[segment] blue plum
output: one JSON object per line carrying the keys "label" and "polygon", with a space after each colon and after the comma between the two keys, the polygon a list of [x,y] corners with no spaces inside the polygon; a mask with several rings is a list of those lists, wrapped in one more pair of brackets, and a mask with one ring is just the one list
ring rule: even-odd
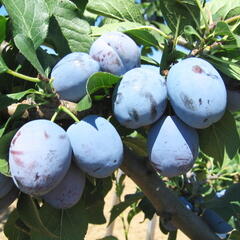
{"label": "blue plum", "polygon": [[0,210],[3,210],[10,206],[17,198],[20,192],[18,188],[13,185],[9,192],[4,196],[5,197],[0,198]]}
{"label": "blue plum", "polygon": [[82,195],[85,185],[85,176],[83,172],[73,164],[70,167],[70,168],[65,176],[59,184],[52,190],[42,197],[43,199],[53,207],[59,209],[63,209],[70,208],[76,204],[80,199]]}
{"label": "blue plum", "polygon": [[0,173],[0,198],[3,198],[12,188],[14,184],[12,179],[11,178],[4,175]]}
{"label": "blue plum", "polygon": [[23,192],[31,195],[40,196],[45,194],[54,188],[62,179],[68,171],[71,161],[72,151],[69,139],[65,131],[58,125],[48,120],[39,119],[28,122],[21,127],[12,139],[9,152],[9,164],[12,177],[17,187]]}
{"label": "blue plum", "polygon": [[198,135],[195,129],[191,128],[183,122],[176,116],[168,116],[160,119],[150,130],[148,134],[147,145],[148,143],[148,150],[150,161],[153,166],[162,176],[171,177],[177,176],[185,173],[191,169],[198,154]]}
{"label": "blue plum", "polygon": [[99,71],[100,69],[99,63],[86,53],[80,52],[75,52],[67,55],[58,62],[52,70],[51,77],[54,78],[53,82],[53,86],[59,95],[61,99],[75,102],[81,99],[86,93],[86,84],[89,77],[93,74]]}
{"label": "blue plum", "polygon": [[160,118],[164,112],[167,104],[167,91],[165,81],[161,75],[157,72],[155,68],[136,68],[131,70],[124,74],[122,79],[120,83],[116,87],[114,91],[113,98],[113,111],[116,118],[120,124],[128,128],[134,129],[151,124]]}
{"label": "blue plum", "polygon": [[233,230],[233,228],[220,216],[214,211],[210,209],[205,209],[205,211],[203,213],[202,218],[209,226],[214,232],[219,233],[227,233]]}
{"label": "blue plum", "polygon": [[121,75],[133,68],[140,66],[140,55],[141,57],[140,49],[132,39],[125,34],[120,32],[110,32],[105,34],[104,34],[95,41],[92,45],[90,50],[90,54],[95,60],[99,62],[102,70],[103,71],[113,73],[111,74]]}
{"label": "blue plum", "polygon": [[76,164],[81,169],[85,172],[94,177],[99,178],[103,178],[111,175],[114,170],[119,167],[122,161],[123,157],[123,145],[120,137],[118,133],[111,123],[102,117],[94,115],[89,115],[84,118],[78,123],[72,125],[68,128],[67,132],[72,146]]}
{"label": "blue plum", "polygon": [[167,88],[170,102],[175,112],[182,121],[192,127],[201,129],[207,127],[221,119],[226,109],[227,97],[226,89],[223,81],[220,75],[212,65],[203,59],[191,57],[181,61],[170,68],[167,79]]}

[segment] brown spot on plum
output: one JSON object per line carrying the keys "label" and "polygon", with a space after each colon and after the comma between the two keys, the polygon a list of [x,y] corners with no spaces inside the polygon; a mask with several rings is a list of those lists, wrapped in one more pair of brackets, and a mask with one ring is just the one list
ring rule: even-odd
{"label": "brown spot on plum", "polygon": [[14,145],[21,134],[21,131],[17,132],[16,136],[13,138],[12,145]]}
{"label": "brown spot on plum", "polygon": [[128,112],[129,116],[137,122],[139,121],[139,117],[138,113],[135,109],[131,109],[133,110]]}
{"label": "brown spot on plum", "polygon": [[47,132],[45,130],[44,133],[44,138],[47,139],[49,138],[49,136]]}
{"label": "brown spot on plum", "polygon": [[147,92],[149,93],[145,93],[144,96],[144,97],[148,99],[151,105],[151,119],[155,120],[154,119],[156,118],[157,114],[157,103],[153,97],[151,93]]}
{"label": "brown spot on plum", "polygon": [[112,161],[115,163],[118,161],[116,160]]}
{"label": "brown spot on plum", "polygon": [[23,155],[25,153],[23,151],[11,150],[10,149],[10,153],[14,155]]}
{"label": "brown spot on plum", "polygon": [[182,100],[182,102],[183,102],[185,107],[193,111],[195,110],[194,104],[193,100],[183,93],[182,92],[180,96]]}
{"label": "brown spot on plum", "polygon": [[37,181],[40,177],[38,173],[37,174],[36,172],[34,181]]}
{"label": "brown spot on plum", "polygon": [[218,79],[218,76],[211,73],[207,73],[206,75],[213,79]]}
{"label": "brown spot on plum", "polygon": [[210,104],[210,100],[207,100],[207,103]]}
{"label": "brown spot on plum", "polygon": [[24,167],[24,162],[20,159],[22,158],[16,157],[14,157],[14,161],[16,164],[17,165],[20,167]]}
{"label": "brown spot on plum", "polygon": [[205,122],[209,121],[208,120],[208,118],[206,118],[202,121]]}
{"label": "brown spot on plum", "polygon": [[203,99],[199,98],[199,105],[202,105],[202,100]]}
{"label": "brown spot on plum", "polygon": [[192,71],[199,74],[202,74],[204,71],[200,66],[196,65],[195,64],[192,68]]}
{"label": "brown spot on plum", "polygon": [[61,139],[65,139],[66,138],[66,134],[62,134],[64,135],[59,135],[60,140]]}

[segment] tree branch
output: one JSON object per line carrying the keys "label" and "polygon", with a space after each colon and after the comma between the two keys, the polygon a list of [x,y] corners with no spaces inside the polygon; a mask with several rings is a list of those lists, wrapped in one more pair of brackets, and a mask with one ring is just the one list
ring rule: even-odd
{"label": "tree branch", "polygon": [[129,150],[125,148],[125,158],[121,167],[121,168],[141,189],[151,202],[160,216],[165,218],[169,218],[173,224],[189,237],[190,239],[195,240],[219,240],[219,239],[200,218],[191,211],[190,211],[181,204],[174,192],[167,188],[163,181],[159,177],[152,167],[147,163],[145,159],[139,157]]}

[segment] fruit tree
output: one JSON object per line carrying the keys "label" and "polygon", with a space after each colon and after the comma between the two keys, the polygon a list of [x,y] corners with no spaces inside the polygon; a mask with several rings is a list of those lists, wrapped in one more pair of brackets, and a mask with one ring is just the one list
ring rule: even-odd
{"label": "fruit tree", "polygon": [[[177,239],[177,231],[180,230],[193,240],[240,239],[240,83],[240,0],[94,0],[0,0],[0,210],[6,209],[16,200],[16,207],[11,212],[4,226],[4,234],[10,240],[83,240],[90,224],[112,223],[128,207],[128,221],[124,223],[130,225],[133,217],[140,212],[144,213],[145,218],[152,219],[154,215],[158,216],[160,229],[170,239]],[[104,199],[112,186],[116,186],[116,195],[120,202],[112,206],[110,220],[104,216],[103,211],[105,203]],[[124,180],[127,176],[136,183],[136,192],[123,196]],[[116,239],[111,235],[102,239]],[[126,229],[125,236],[127,240],[128,236]]]}

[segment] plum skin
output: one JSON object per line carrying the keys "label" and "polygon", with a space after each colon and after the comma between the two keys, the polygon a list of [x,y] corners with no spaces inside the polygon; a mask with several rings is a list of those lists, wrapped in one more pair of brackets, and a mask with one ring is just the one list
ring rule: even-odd
{"label": "plum skin", "polygon": [[95,40],[90,49],[90,54],[95,60],[99,62],[102,71],[109,72],[117,75],[121,75],[130,70],[136,67],[140,67],[140,58],[141,56],[140,49],[132,39],[125,34],[120,32],[109,32],[104,34],[100,37]]}
{"label": "plum skin", "polygon": [[167,104],[167,91],[165,81],[159,73],[156,68],[149,68],[136,68],[131,70],[124,74],[122,79],[120,83],[115,87],[113,97],[113,109],[114,115],[121,125],[125,126],[125,127],[134,129],[151,124],[158,120],[164,112]]}
{"label": "plum skin", "polygon": [[67,172],[71,162],[72,151],[68,137],[65,131],[58,125],[48,120],[39,119],[28,122],[21,127],[12,139],[9,152],[9,163],[11,175],[16,186],[23,192],[31,195],[38,196],[44,195],[55,187],[60,182]]}
{"label": "plum skin", "polygon": [[67,173],[59,184],[52,190],[42,197],[45,201],[53,207],[59,209],[65,209],[70,208],[76,204],[80,199],[82,195],[85,185],[85,176],[83,172],[73,164],[72,163]]}
{"label": "plum skin", "polygon": [[67,55],[60,60],[55,66],[52,70],[51,76],[54,80],[53,81],[53,86],[56,91],[59,95],[61,99],[75,102],[81,99],[86,93],[86,86],[88,78],[93,74],[100,71],[99,63],[86,53],[80,52],[74,52]]}
{"label": "plum skin", "polygon": [[150,162],[153,166],[162,176],[171,177],[178,176],[185,173],[191,169],[198,154],[198,135],[195,129],[191,128],[183,122],[176,116],[166,116],[168,117],[163,117],[149,130],[147,142]]}
{"label": "plum skin", "polygon": [[122,141],[118,133],[111,123],[102,117],[95,115],[88,115],[79,122],[70,126],[67,131],[70,140],[74,155],[74,159],[77,166],[85,172],[91,176],[98,178],[103,178],[111,175],[113,171],[117,169],[120,165],[123,159],[123,146]]}
{"label": "plum skin", "polygon": [[167,77],[167,89],[170,102],[177,116],[188,125],[194,128],[206,128],[221,119],[226,109],[227,97],[226,89],[223,81],[221,77],[214,67],[209,63],[201,58],[192,57],[183,60],[180,62],[172,66]]}

